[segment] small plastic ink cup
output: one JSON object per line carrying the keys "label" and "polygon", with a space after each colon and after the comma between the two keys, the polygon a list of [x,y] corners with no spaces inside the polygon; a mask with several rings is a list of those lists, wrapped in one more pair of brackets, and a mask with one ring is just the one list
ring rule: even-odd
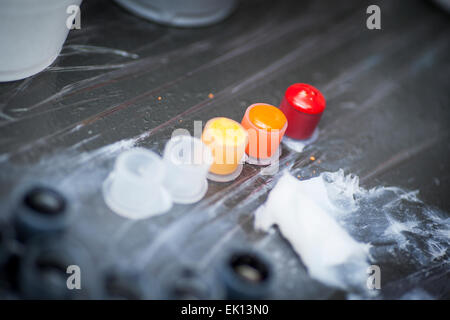
{"label": "small plastic ink cup", "polygon": [[280,108],[285,115],[289,124],[285,134],[289,138],[296,140],[307,140],[312,138],[317,126],[326,107],[326,102],[324,97],[318,89],[308,84],[299,83],[291,85],[286,91],[285,95],[281,103]]}
{"label": "small plastic ink cup", "polygon": [[37,2],[33,0],[1,0],[0,5],[0,37],[1,41],[0,60],[0,82],[13,81],[23,79],[41,72],[54,62],[60,53],[72,25],[72,21],[78,19],[81,0],[47,0]]}
{"label": "small plastic ink cup", "polygon": [[172,207],[172,201],[169,194],[162,185],[166,170],[165,166],[161,158],[154,152],[141,148],[134,148],[119,155],[115,163],[114,170],[105,181],[103,187],[103,193],[106,204],[116,213],[124,217],[134,219],[141,219],[166,212]]}
{"label": "small plastic ink cup", "polygon": [[260,165],[268,165],[278,160],[280,155],[281,155],[279,146],[281,141],[288,126],[288,123],[286,117],[281,110],[276,107],[269,104],[261,103],[256,103],[248,107],[242,120],[241,125],[247,130],[248,136],[248,144],[246,148],[246,153],[248,156],[246,161],[251,164]]}
{"label": "small plastic ink cup", "polygon": [[208,185],[206,177],[213,160],[210,149],[199,139],[191,136],[174,136],[166,145],[163,158],[168,171],[164,180],[164,185],[171,196],[174,202],[183,204],[194,203],[203,198],[207,191]]}
{"label": "small plastic ink cup", "polygon": [[114,0],[119,4],[131,12],[143,18],[163,24],[181,27],[197,27],[210,25],[216,23],[221,20],[226,18],[236,8],[237,0],[146,0]]}
{"label": "small plastic ink cup", "polygon": [[248,140],[247,132],[238,122],[224,117],[210,119],[206,124],[202,136],[202,140],[211,150],[213,158],[213,162],[209,170],[208,179],[219,182],[227,182],[236,179],[242,171],[242,164]]}

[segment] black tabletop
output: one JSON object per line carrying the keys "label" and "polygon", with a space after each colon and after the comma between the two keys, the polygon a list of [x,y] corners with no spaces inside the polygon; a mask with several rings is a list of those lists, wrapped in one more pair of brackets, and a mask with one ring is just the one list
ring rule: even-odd
{"label": "black tabletop", "polygon": [[[449,16],[427,1],[380,1],[382,30],[366,29],[367,1],[243,1],[230,17],[216,25],[195,29],[173,28],[145,21],[107,0],[86,0],[82,6],[81,30],[72,30],[57,61],[43,72],[24,80],[0,84],[0,203],[3,218],[8,219],[21,192],[33,183],[50,185],[65,193],[76,216],[69,232],[88,248],[99,271],[120,266],[123,270],[135,270],[156,277],[169,265],[188,262],[206,270],[212,269],[221,253],[235,246],[250,246],[265,251],[274,263],[277,276],[276,298],[327,298],[340,296],[336,290],[311,279],[301,260],[277,231],[268,235],[253,229],[253,213],[263,202],[281,174],[262,176],[259,167],[247,165],[235,181],[227,183],[210,182],[206,197],[194,205],[175,205],[167,214],[140,221],[127,220],[114,214],[103,202],[101,186],[121,151],[137,145],[161,153],[175,128],[185,128],[194,134],[194,121],[206,121],[219,115],[240,121],[247,106],[258,101],[278,106],[287,87],[296,82],[311,83],[322,91],[327,100],[327,108],[320,123],[320,138],[300,154],[283,147],[280,167],[304,179],[340,169],[359,176],[361,187],[394,186],[411,191],[417,190],[422,207],[440,213],[447,226],[450,208],[450,107]],[[448,296],[448,238],[441,257],[419,265],[406,267],[393,255],[386,255],[385,297],[398,298],[418,287],[417,279],[429,279],[431,284],[424,290],[433,297]],[[419,204],[409,203],[405,207],[414,209]],[[447,286],[432,290],[438,282]]]}

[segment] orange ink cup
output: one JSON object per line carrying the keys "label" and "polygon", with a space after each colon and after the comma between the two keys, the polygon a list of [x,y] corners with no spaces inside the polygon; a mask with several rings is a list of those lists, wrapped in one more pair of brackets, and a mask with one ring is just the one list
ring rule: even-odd
{"label": "orange ink cup", "polygon": [[287,119],[283,112],[273,105],[262,103],[256,103],[248,107],[242,120],[241,125],[247,130],[249,141],[245,151],[249,157],[248,162],[254,164],[265,165],[269,164],[273,160],[277,160],[279,156],[279,146],[288,126]]}

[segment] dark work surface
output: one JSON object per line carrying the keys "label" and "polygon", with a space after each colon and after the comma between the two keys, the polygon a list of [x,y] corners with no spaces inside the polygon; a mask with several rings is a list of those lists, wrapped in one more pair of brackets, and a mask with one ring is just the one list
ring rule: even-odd
{"label": "dark work surface", "polygon": [[[258,167],[246,165],[241,176],[234,182],[222,184],[210,182],[207,195],[201,202],[188,206],[176,205],[168,214],[141,221],[128,221],[112,213],[104,204],[101,194],[101,185],[121,150],[134,146],[146,147],[160,153],[175,128],[186,128],[192,133],[195,120],[206,121],[215,116],[225,116],[240,121],[247,106],[255,102],[266,102],[278,106],[286,87],[295,82],[311,83],[320,89],[327,99],[327,109],[320,123],[321,132],[318,141],[300,154],[283,148],[281,167],[289,167],[304,178],[341,168],[359,176],[362,187],[391,185],[410,190],[419,190],[419,198],[429,206],[447,214],[450,210],[450,76],[450,17],[425,1],[377,1],[382,11],[382,30],[372,31],[365,28],[367,1],[244,1],[233,15],[218,25],[196,29],[169,28],[137,18],[109,1],[88,1],[82,6],[82,28],[71,32],[60,57],[46,71],[22,81],[0,84],[0,192],[2,217],[8,218],[18,194],[33,182],[54,185],[68,195],[77,216],[69,232],[88,248],[99,270],[119,267],[128,270],[138,270],[157,278],[165,266],[185,262],[199,262],[200,267],[209,270],[223,251],[230,247],[246,245],[264,248],[275,263],[278,278],[274,298],[327,298],[340,296],[337,292],[311,279],[290,246],[277,234],[268,236],[253,229],[253,212],[263,202],[279,176],[260,176]],[[394,267],[384,283],[390,290],[384,296],[398,298],[416,284],[401,267]],[[449,267],[431,264],[426,266],[440,270],[434,279],[448,284]],[[434,297],[448,297],[448,292],[429,292]],[[313,154],[318,161],[309,161]]]}

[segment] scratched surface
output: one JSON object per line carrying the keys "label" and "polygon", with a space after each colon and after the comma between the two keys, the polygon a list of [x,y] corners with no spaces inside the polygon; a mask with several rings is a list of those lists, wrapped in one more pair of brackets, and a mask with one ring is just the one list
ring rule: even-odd
{"label": "scratched surface", "polygon": [[[87,246],[98,272],[111,269],[132,270],[156,280],[168,264],[192,263],[204,270],[212,270],[222,252],[232,247],[247,245],[266,251],[275,265],[277,286],[272,298],[311,299],[345,296],[311,279],[301,261],[278,233],[266,235],[253,229],[253,212],[266,198],[279,176],[262,176],[258,167],[246,165],[237,181],[222,184],[210,182],[206,198],[194,205],[175,205],[168,214],[137,222],[126,220],[112,213],[104,204],[101,194],[101,185],[120,152],[134,146],[146,147],[160,153],[175,128],[186,128],[193,134],[194,120],[206,121],[214,116],[225,116],[240,121],[247,106],[257,101],[278,105],[285,89],[293,82],[311,83],[321,89],[327,99],[327,109],[320,124],[320,136],[317,142],[299,154],[284,148],[280,166],[294,170],[305,178],[341,168],[359,176],[363,187],[393,185],[409,190],[419,190],[419,198],[430,207],[441,211],[447,219],[450,211],[450,72],[450,17],[425,1],[379,1],[382,11],[382,31],[368,31],[365,26],[367,2],[360,1],[244,1],[232,16],[218,25],[199,29],[168,28],[139,19],[106,0],[88,0],[82,6],[82,28],[71,32],[60,56],[46,71],[25,80],[0,84],[0,202],[2,219],[8,219],[18,195],[32,183],[50,184],[63,191],[71,200],[76,217],[68,233]],[[448,297],[448,250],[445,258],[415,269],[392,265],[383,281],[384,297],[399,298],[417,288],[418,281],[429,281],[426,293],[433,297]],[[433,292],[433,285],[438,282],[447,286]],[[316,162],[308,160],[313,154]]]}

